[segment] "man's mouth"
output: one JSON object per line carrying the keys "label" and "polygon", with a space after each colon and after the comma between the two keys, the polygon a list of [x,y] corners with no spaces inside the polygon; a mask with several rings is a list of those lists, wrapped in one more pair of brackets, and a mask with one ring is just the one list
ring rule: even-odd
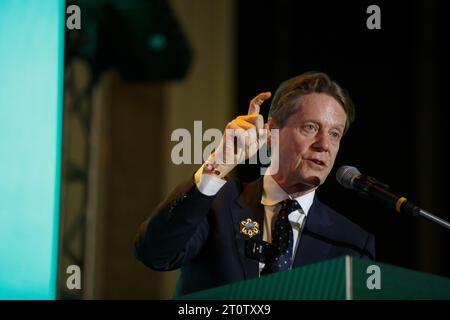
{"label": "man's mouth", "polygon": [[317,165],[322,166],[320,167],[325,167],[326,165],[327,164],[323,161],[318,159],[306,159],[316,164]]}

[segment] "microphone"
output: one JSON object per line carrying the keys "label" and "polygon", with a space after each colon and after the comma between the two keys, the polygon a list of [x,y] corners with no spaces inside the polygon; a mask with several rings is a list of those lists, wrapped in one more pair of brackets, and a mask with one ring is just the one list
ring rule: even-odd
{"label": "microphone", "polygon": [[246,257],[259,261],[264,263],[274,261],[276,257],[280,255],[278,248],[274,245],[268,242],[258,239],[252,239],[246,240],[245,253]]}
{"label": "microphone", "polygon": [[361,193],[377,200],[382,203],[386,204],[391,207],[394,207],[396,211],[415,215],[419,215],[420,208],[416,205],[408,201],[406,197],[396,194],[390,190],[389,186],[378,181],[374,178],[361,174],[357,168],[350,166],[341,166],[336,173],[336,178],[339,184],[346,188],[355,190]]}
{"label": "microphone", "polygon": [[357,168],[350,166],[342,166],[337,170],[336,177],[339,184],[346,188],[358,191],[362,195],[372,198],[391,207],[394,207],[396,211],[410,214],[415,216],[419,215],[444,227],[450,230],[450,223],[422,209],[413,203],[408,201],[406,197],[396,194],[390,190],[389,186],[376,180],[375,178],[361,174]]}

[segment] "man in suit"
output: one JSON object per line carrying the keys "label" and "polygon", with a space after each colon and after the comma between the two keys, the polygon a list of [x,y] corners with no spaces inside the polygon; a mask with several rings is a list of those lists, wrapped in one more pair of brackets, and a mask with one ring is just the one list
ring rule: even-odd
{"label": "man in suit", "polygon": [[[341,139],[354,119],[354,106],[346,91],[324,73],[308,72],[288,80],[281,84],[273,98],[267,124],[259,113],[261,104],[271,96],[270,92],[261,93],[250,102],[248,114],[240,116],[228,123],[220,145],[194,175],[175,189],[140,227],[135,242],[135,256],[153,270],[171,270],[182,268],[178,286],[179,294],[185,294],[214,287],[345,255],[374,259],[374,237],[341,215],[318,200],[315,191],[325,180],[333,167]],[[246,184],[228,178],[228,174],[237,164],[248,158],[261,147],[266,137],[272,152],[272,161],[267,174],[252,183]],[[246,245],[250,239],[262,240],[276,248],[276,256],[261,262],[248,257],[246,253]],[[231,130],[238,133],[238,144],[227,133]]]}

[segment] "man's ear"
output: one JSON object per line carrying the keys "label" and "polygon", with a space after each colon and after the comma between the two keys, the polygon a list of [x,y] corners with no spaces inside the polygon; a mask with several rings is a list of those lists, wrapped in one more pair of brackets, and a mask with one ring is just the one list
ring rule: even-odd
{"label": "man's ear", "polygon": [[274,118],[270,116],[271,117],[268,117],[267,125],[269,126],[269,129],[277,129],[279,128]]}
{"label": "man's ear", "polygon": [[272,117],[268,117],[268,121],[267,122],[264,126],[265,126],[265,129],[268,129],[267,140],[267,146],[270,147],[272,146],[271,131],[269,130],[274,129],[279,129],[279,127],[274,118]]}

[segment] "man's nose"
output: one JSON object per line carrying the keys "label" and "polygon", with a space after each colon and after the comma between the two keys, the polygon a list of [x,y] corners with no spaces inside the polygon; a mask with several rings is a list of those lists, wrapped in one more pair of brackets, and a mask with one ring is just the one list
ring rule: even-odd
{"label": "man's nose", "polygon": [[316,150],[318,151],[325,152],[329,150],[329,138],[327,134],[323,132],[319,131],[316,136],[315,142],[313,143],[312,147]]}

